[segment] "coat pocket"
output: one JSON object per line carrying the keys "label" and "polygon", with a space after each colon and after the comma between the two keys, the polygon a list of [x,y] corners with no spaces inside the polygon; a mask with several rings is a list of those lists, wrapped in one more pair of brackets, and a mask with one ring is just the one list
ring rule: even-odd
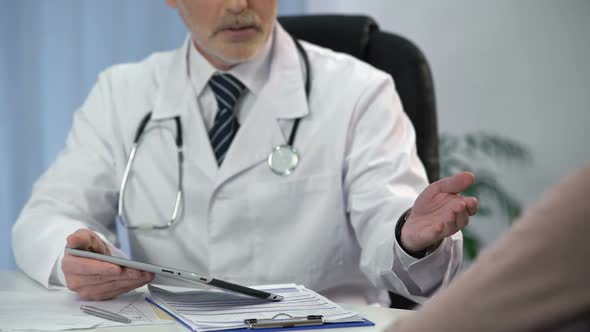
{"label": "coat pocket", "polygon": [[283,178],[254,185],[247,190],[249,204],[251,208],[249,217],[257,230],[253,233],[256,238],[255,250],[258,257],[265,257],[255,262],[258,271],[264,271],[260,277],[270,283],[283,282],[296,282],[311,286],[316,285],[323,271],[329,271],[342,264],[342,241],[347,224],[344,212],[340,177],[336,175],[322,175],[295,179]]}

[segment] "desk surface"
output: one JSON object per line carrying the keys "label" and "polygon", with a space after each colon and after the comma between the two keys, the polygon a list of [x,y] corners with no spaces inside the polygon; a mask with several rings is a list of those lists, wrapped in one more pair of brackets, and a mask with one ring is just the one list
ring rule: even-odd
{"label": "desk surface", "polygon": [[[364,306],[342,305],[345,307],[360,313],[365,317],[375,323],[375,327],[368,327],[337,329],[343,332],[364,332],[383,331],[385,327],[402,315],[409,311],[402,310],[368,306]],[[21,272],[15,271],[0,270],[0,291],[28,291],[26,292],[37,291],[42,292],[46,291],[42,286],[34,282]],[[168,324],[170,325],[148,326],[122,327],[100,328],[96,330],[99,332],[106,332],[110,331],[125,332],[139,331],[152,332],[185,332],[189,330],[182,326],[177,324]]]}

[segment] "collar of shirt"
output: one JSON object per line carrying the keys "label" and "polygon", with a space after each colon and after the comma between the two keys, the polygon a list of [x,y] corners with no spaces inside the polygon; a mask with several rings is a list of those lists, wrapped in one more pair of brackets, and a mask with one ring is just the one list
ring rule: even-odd
{"label": "collar of shirt", "polygon": [[[246,86],[248,91],[242,99],[236,106],[236,109],[239,122],[243,123],[255,98],[262,89],[269,76],[271,63],[270,55],[274,38],[274,30],[259,53],[251,60],[237,65],[225,73],[233,74],[237,78]],[[212,127],[215,114],[217,111],[217,104],[214,96],[208,84],[209,80],[213,74],[220,72],[207,61],[196,48],[193,42],[189,40],[188,63],[188,71],[205,124],[208,130]]]}
{"label": "collar of shirt", "polygon": [[[258,94],[268,77],[270,68],[270,53],[273,37],[271,33],[266,43],[259,53],[251,60],[237,65],[225,73],[232,74],[242,82],[248,89],[250,93]],[[197,50],[193,42],[191,42],[189,52],[189,74],[197,96],[200,96],[207,87],[207,84],[212,75],[217,72],[221,72],[211,65]]]}

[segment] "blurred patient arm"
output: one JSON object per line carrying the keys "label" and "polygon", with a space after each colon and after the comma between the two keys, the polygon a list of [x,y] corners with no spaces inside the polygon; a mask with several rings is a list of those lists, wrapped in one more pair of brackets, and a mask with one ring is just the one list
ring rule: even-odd
{"label": "blurred patient arm", "polygon": [[543,330],[566,323],[590,312],[590,290],[588,277],[590,273],[590,247],[587,242],[590,234],[590,205],[588,201],[590,194],[590,164],[569,176],[558,185],[546,193],[538,204],[527,211],[511,230],[494,245],[483,253],[479,259],[448,288],[440,292],[416,312],[398,321],[386,330],[391,332],[418,331],[516,331]]}

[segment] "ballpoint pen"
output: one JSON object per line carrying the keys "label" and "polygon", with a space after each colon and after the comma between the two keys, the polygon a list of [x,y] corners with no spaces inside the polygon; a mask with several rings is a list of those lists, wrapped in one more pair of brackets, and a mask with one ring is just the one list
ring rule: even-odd
{"label": "ballpoint pen", "polygon": [[131,323],[131,320],[128,318],[119,314],[106,310],[91,306],[82,305],[80,308],[83,312],[91,315],[106,319],[123,323]]}

